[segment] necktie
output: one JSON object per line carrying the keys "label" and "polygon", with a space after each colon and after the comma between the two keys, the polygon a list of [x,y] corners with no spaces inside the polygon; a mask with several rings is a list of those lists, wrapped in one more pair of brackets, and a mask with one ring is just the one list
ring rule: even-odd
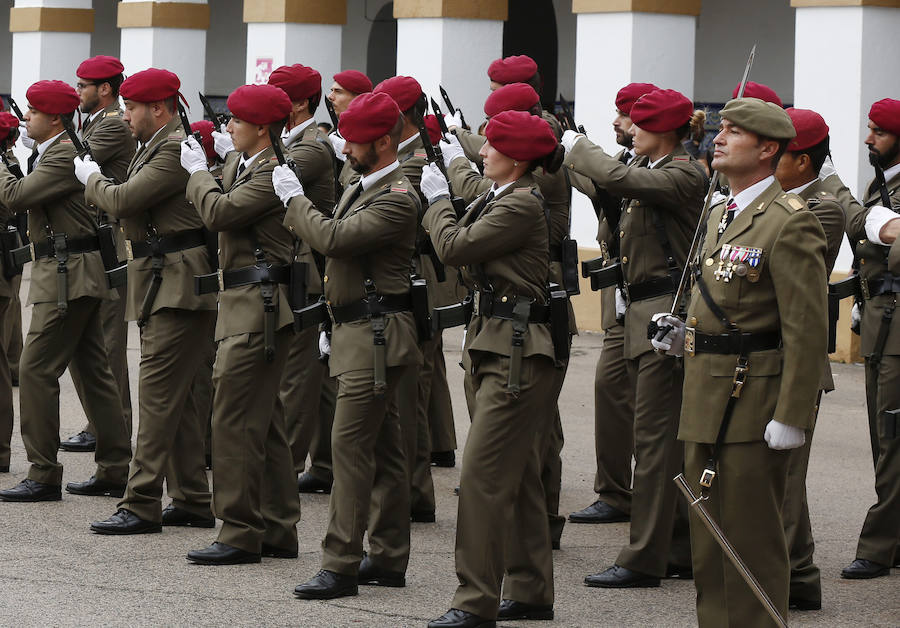
{"label": "necktie", "polygon": [[721,238],[722,234],[732,222],[734,218],[737,206],[733,198],[729,198],[726,207],[726,211],[723,215],[718,228],[718,233]]}
{"label": "necktie", "polygon": [[626,150],[625,150],[620,157],[619,161],[623,164],[627,165],[631,159],[632,155],[630,151]]}
{"label": "necktie", "polygon": [[362,183],[360,182],[354,187],[347,197],[347,202],[343,204],[344,209],[348,208],[358,199],[362,192]]}
{"label": "necktie", "polygon": [[246,166],[243,162],[239,165],[237,173],[237,177],[240,177],[246,169]]}
{"label": "necktie", "polygon": [[29,157],[27,161],[27,173],[31,173],[39,155],[39,154],[36,148]]}
{"label": "necktie", "polygon": [[493,199],[495,195],[492,189],[479,204],[477,208],[473,213],[473,218],[472,222],[475,222],[480,216],[483,211],[486,207]]}

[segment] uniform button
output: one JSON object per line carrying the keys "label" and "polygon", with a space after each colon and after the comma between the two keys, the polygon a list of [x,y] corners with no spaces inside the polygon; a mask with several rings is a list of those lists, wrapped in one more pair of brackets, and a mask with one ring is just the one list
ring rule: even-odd
{"label": "uniform button", "polygon": [[689,320],[688,323],[689,326],[693,326],[692,327],[697,325],[697,318],[692,316]]}
{"label": "uniform button", "polygon": [[861,258],[860,260],[860,264],[862,265],[866,263],[865,259]]}
{"label": "uniform button", "polygon": [[623,256],[622,258],[622,262],[623,264],[628,262],[628,260],[627,256]]}
{"label": "uniform button", "polygon": [[289,231],[292,233],[294,233],[294,228],[293,226],[289,226]]}
{"label": "uniform button", "polygon": [[626,213],[631,213],[631,207],[629,207],[626,209]]}
{"label": "uniform button", "polygon": [[508,297],[507,296],[503,296],[501,299],[501,302],[506,303],[508,301]]}
{"label": "uniform button", "polygon": [[326,301],[327,305],[331,306],[329,305],[331,305],[331,301],[329,300]]}
{"label": "uniform button", "polygon": [[711,258],[707,258],[705,262],[706,267],[707,266],[711,266],[714,264],[714,260]]}
{"label": "uniform button", "polygon": [[859,239],[859,244],[864,244],[866,243],[866,239],[861,239],[860,241]]}
{"label": "uniform button", "polygon": [[327,283],[329,279],[327,275],[324,275],[323,277],[323,281]]}
{"label": "uniform button", "polygon": [[621,238],[625,236],[625,234],[624,230],[621,230],[619,235],[620,237]]}

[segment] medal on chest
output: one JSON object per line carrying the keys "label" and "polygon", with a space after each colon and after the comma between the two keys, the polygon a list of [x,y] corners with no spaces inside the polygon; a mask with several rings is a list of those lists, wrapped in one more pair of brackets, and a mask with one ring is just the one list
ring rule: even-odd
{"label": "medal on chest", "polygon": [[725,244],[721,247],[719,264],[714,276],[716,281],[730,282],[734,275],[745,277],[753,283],[759,280],[759,266],[763,251],[759,248],[736,245]]}

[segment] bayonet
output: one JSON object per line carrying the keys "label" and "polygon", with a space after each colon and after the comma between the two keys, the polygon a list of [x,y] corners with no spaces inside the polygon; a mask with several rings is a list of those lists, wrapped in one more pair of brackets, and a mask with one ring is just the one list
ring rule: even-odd
{"label": "bayonet", "polygon": [[469,127],[465,120],[462,110],[457,110],[454,106],[451,101],[448,93],[443,87],[439,85],[439,90],[446,105],[451,113],[459,112],[460,120],[463,128],[468,130]]}

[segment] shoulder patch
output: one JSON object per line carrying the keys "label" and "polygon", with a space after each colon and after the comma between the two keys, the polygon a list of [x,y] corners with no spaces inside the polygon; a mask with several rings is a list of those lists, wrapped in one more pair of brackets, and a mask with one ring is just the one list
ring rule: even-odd
{"label": "shoulder patch", "polygon": [[673,161],[687,161],[689,162],[691,160],[690,157],[683,156],[679,156],[677,157],[673,157]]}
{"label": "shoulder patch", "polygon": [[787,199],[788,204],[795,210],[800,210],[804,208],[804,205],[802,201],[794,197],[791,197]]}
{"label": "shoulder patch", "polygon": [[409,190],[405,187],[401,187],[400,185],[393,185],[395,186],[391,186],[390,191],[393,192],[398,192],[405,193]]}
{"label": "shoulder patch", "polygon": [[183,137],[181,133],[171,133],[167,138],[167,139],[172,140],[179,140],[183,139]]}
{"label": "shoulder patch", "polygon": [[413,152],[414,156],[422,158],[427,158],[427,154],[425,150],[424,149],[420,150],[419,151],[418,149]]}

